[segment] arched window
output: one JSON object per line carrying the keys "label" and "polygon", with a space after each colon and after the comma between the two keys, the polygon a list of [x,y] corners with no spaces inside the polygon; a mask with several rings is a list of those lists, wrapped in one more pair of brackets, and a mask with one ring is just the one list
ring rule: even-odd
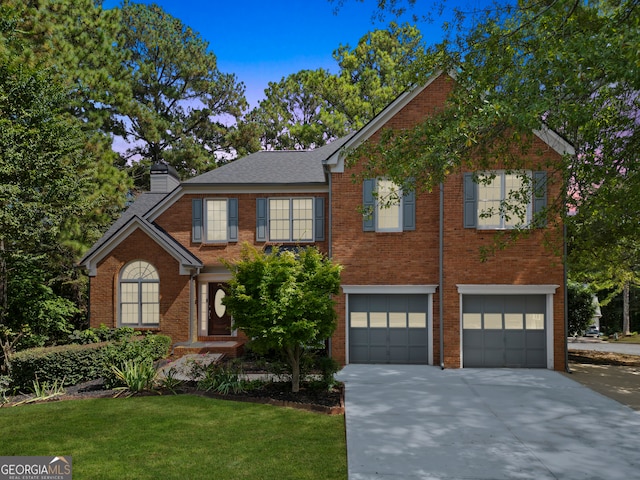
{"label": "arched window", "polygon": [[156,269],[147,262],[138,260],[130,263],[122,269],[120,277],[120,324],[124,326],[142,327],[155,326],[159,325],[159,277]]}

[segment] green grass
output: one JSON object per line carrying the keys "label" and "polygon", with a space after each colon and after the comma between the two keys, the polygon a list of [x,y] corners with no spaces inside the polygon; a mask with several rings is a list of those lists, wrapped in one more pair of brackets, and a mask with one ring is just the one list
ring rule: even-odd
{"label": "green grass", "polygon": [[608,337],[607,340],[610,342],[617,343],[621,343],[640,344],[640,335],[636,335],[626,336],[619,335],[618,340],[616,340],[612,337]]}
{"label": "green grass", "polygon": [[0,409],[0,456],[51,455],[71,455],[73,459],[73,476],[74,480],[91,479],[279,479],[347,479],[344,418],[272,406],[218,400],[188,395],[66,401]]}

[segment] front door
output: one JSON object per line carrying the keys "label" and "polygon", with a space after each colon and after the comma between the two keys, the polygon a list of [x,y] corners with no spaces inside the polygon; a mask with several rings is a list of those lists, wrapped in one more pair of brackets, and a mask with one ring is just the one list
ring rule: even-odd
{"label": "front door", "polygon": [[231,335],[231,316],[227,313],[227,309],[225,305],[223,305],[222,300],[226,294],[224,289],[225,284],[221,283],[209,283],[209,295],[208,328],[208,335]]}

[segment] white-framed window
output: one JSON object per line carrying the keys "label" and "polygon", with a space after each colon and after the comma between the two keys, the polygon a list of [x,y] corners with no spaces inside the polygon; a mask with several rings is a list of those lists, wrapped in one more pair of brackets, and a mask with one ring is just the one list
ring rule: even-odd
{"label": "white-framed window", "polygon": [[376,214],[375,212],[376,231],[381,232],[401,232],[403,229],[403,222],[402,218],[403,208],[402,209],[403,196],[400,187],[390,180],[384,179],[378,179],[375,202]]}
{"label": "white-framed window", "polygon": [[228,203],[227,199],[205,199],[204,202],[205,209],[204,222],[204,242],[224,242],[228,241]]}
{"label": "white-framed window", "polygon": [[159,276],[154,266],[145,261],[137,260],[125,265],[120,274],[119,287],[119,298],[120,326],[149,327],[158,326],[160,313],[159,300]]}
{"label": "white-framed window", "polygon": [[510,229],[529,226],[532,218],[531,172],[518,172],[497,171],[478,174],[477,191],[477,229]]}
{"label": "white-framed window", "polygon": [[270,241],[297,242],[308,242],[313,241],[314,237],[313,227],[314,223],[314,199],[305,197],[295,197],[291,198],[268,198],[268,236]]}

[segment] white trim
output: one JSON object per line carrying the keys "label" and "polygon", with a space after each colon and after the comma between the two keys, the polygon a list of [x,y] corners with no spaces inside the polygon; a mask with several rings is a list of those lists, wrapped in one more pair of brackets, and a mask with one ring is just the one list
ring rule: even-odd
{"label": "white trim", "polygon": [[575,148],[557,133],[544,125],[540,130],[534,130],[533,133],[551,148],[559,154],[564,155],[566,154],[571,155],[575,155]]}
{"label": "white trim", "polygon": [[437,285],[343,285],[342,287],[343,293],[348,294],[431,294],[435,293],[437,289]]}
{"label": "white trim", "polygon": [[85,260],[83,264],[86,265],[89,276],[97,276],[97,264],[112,252],[112,250],[118,246],[139,228],[161,247],[179,263],[179,275],[190,275],[193,268],[203,267],[200,265],[192,265],[190,260],[179,252],[176,248],[165,240],[156,229],[152,227],[138,216],[134,216],[125,226],[113,235]]}
{"label": "white trim", "polygon": [[559,286],[560,285],[528,285],[496,284],[478,285],[458,284],[457,287],[460,294],[498,295],[517,295],[554,294]]}
{"label": "white trim", "polygon": [[554,323],[553,294],[547,294],[546,297],[546,339],[547,361],[547,369],[554,370]]}
{"label": "white trim", "polygon": [[428,365],[434,365],[434,340],[435,336],[433,333],[433,293],[429,293],[427,301],[427,323],[428,355]]}

